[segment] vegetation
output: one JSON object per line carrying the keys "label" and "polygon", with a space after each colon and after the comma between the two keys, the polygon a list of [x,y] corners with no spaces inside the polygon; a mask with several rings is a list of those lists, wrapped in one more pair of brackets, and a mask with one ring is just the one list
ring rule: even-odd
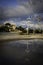
{"label": "vegetation", "polygon": [[21,33],[26,33],[27,32],[26,29],[21,26],[15,28],[19,30],[23,32]]}
{"label": "vegetation", "polygon": [[35,33],[39,34],[40,32],[42,35],[43,31],[43,30],[39,29],[37,29],[36,28]]}
{"label": "vegetation", "polygon": [[9,32],[13,31],[14,32],[13,26],[9,23],[5,23],[7,24],[0,26],[0,32]]}
{"label": "vegetation", "polygon": [[[0,32],[9,32],[13,31],[14,33],[14,31],[11,24],[9,23],[4,24],[6,25],[0,26]],[[28,28],[28,34],[34,34],[32,33],[39,34],[39,33],[42,34],[43,32],[43,30],[41,29],[37,29],[33,30],[32,28]],[[18,27],[17,26],[15,30],[20,30],[21,31],[20,34],[22,35],[23,34],[27,34],[27,30],[21,26]]]}
{"label": "vegetation", "polygon": [[9,27],[5,26],[1,26],[0,28],[0,32],[9,32]]}
{"label": "vegetation", "polygon": [[10,32],[11,23],[10,25],[10,23],[6,23],[6,24],[0,27],[0,32]]}
{"label": "vegetation", "polygon": [[28,34],[33,33],[33,29],[29,28],[28,30]]}
{"label": "vegetation", "polygon": [[4,25],[10,27],[12,25],[9,23],[7,23]]}

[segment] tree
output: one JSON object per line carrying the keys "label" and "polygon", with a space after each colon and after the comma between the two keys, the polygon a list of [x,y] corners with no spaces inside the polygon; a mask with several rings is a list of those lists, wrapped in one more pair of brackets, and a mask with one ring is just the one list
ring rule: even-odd
{"label": "tree", "polygon": [[5,26],[5,30],[9,32],[10,31],[12,30],[12,27],[10,23],[6,23]]}
{"label": "tree", "polygon": [[38,33],[42,34],[42,30],[40,29],[35,29],[35,33],[37,33],[40,34]]}
{"label": "tree", "polygon": [[15,28],[23,32],[24,33],[28,32],[26,30],[26,29],[21,26]]}
{"label": "tree", "polygon": [[1,26],[0,28],[0,32],[9,32],[9,27],[5,26]]}
{"label": "tree", "polygon": [[9,23],[7,23],[4,25],[10,27],[12,25]]}
{"label": "tree", "polygon": [[33,29],[29,28],[28,33],[33,33]]}

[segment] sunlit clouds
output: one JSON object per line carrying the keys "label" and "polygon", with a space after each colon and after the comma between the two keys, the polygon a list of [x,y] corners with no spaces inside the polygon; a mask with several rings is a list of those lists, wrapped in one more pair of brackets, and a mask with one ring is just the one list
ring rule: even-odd
{"label": "sunlit clouds", "polygon": [[13,22],[15,21],[11,20],[8,20],[10,21],[5,21],[4,24],[8,23],[12,24],[16,24],[15,25],[17,24]]}

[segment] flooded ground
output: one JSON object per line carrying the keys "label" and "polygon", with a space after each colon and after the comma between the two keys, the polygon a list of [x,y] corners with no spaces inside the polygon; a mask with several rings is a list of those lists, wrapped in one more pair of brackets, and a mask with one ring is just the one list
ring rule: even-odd
{"label": "flooded ground", "polygon": [[41,64],[40,65],[43,63],[43,40],[41,39],[34,39],[32,40],[21,40],[11,41],[1,42],[0,45],[0,65],[3,65],[1,64],[6,65],[19,65],[17,64],[22,65],[30,65],[35,64],[33,65],[37,64]]}

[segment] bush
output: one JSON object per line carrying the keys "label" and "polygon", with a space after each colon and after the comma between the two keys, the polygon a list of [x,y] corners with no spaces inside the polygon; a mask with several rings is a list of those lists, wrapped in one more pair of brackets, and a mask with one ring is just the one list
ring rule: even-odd
{"label": "bush", "polygon": [[33,29],[30,29],[29,27],[28,33],[33,33]]}
{"label": "bush", "polygon": [[37,29],[36,28],[35,33],[39,33],[42,34],[42,30],[41,29]]}
{"label": "bush", "polygon": [[9,27],[5,26],[1,26],[0,28],[0,32],[9,32]]}
{"label": "bush", "polygon": [[23,32],[21,33],[26,33],[27,32],[26,29],[21,26],[15,28],[19,30]]}

